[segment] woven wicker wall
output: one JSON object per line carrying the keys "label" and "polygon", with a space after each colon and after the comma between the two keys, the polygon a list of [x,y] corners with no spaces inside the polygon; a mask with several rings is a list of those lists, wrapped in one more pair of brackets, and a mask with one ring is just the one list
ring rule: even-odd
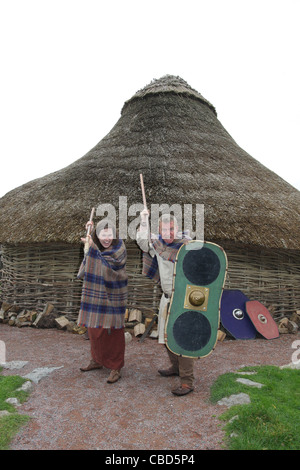
{"label": "woven wicker wall", "polygon": [[2,245],[2,259],[3,267],[1,285],[1,299],[10,303],[15,303],[23,308],[42,310],[48,301],[57,307],[62,314],[74,315],[78,310],[78,303],[80,300],[81,289],[80,282],[75,278],[80,265],[80,252],[79,248],[63,244],[51,245]]}
{"label": "woven wicker wall", "polygon": [[290,316],[293,311],[300,308],[300,253],[286,250],[256,250],[252,248],[242,249],[238,249],[232,246],[225,247],[228,260],[228,272],[225,287],[227,289],[239,289],[252,300],[258,300],[269,308],[271,305],[274,309],[274,319],[279,318],[285,315]]}
{"label": "woven wicker wall", "polygon": [[[65,315],[70,319],[76,319],[78,314],[81,292],[81,281],[77,280],[76,276],[82,257],[82,250],[77,246],[61,244],[39,245],[2,245],[2,261],[3,265],[0,300],[18,304],[24,308],[42,310],[47,302],[51,303],[57,308],[58,312]],[[268,307],[272,305],[275,309],[275,317],[279,318],[284,315],[288,316],[295,310],[300,308],[300,254],[291,252],[277,250],[271,251],[248,249],[238,249],[232,245],[225,247],[228,259],[228,272],[225,285],[225,289],[240,289],[252,300],[258,300]],[[129,278],[129,289],[128,308],[137,307],[145,311],[157,311],[161,294],[161,289],[141,274],[141,250],[133,243],[128,243],[127,247],[128,255],[127,270]]]}
{"label": "woven wicker wall", "polygon": [[[38,245],[2,245],[2,261],[3,265],[0,300],[15,303],[23,308],[42,310],[47,302],[52,303],[62,315],[66,315],[70,319],[77,319],[80,303],[82,282],[76,278],[83,254],[81,247],[65,244]],[[146,311],[157,311],[161,294],[161,289],[141,274],[141,250],[134,244],[128,244],[127,248],[128,254],[127,269],[129,280],[129,286],[128,307],[138,307]]]}

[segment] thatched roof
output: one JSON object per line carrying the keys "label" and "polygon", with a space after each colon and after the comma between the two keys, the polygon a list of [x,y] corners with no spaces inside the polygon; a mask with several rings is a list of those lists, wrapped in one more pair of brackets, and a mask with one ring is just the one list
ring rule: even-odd
{"label": "thatched roof", "polygon": [[248,245],[295,249],[300,249],[300,192],[261,164],[240,148],[218,120],[215,109],[209,102],[179,77],[167,76],[151,83],[125,103],[120,118],[108,135],[84,156],[66,168],[30,182],[6,194],[0,201],[0,243],[59,242],[78,243],[92,206],[110,202],[118,207],[119,196],[128,196],[128,205],[142,201],[139,174],[143,173],[148,203],[169,203],[205,204],[205,240],[225,240]]}

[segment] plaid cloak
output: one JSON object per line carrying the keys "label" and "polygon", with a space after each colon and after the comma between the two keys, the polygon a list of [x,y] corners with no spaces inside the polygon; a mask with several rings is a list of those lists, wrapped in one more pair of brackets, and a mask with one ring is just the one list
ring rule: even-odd
{"label": "plaid cloak", "polygon": [[126,263],[127,255],[125,246],[122,240],[119,240],[118,244],[108,251],[101,252],[93,242],[82,263],[77,276],[79,278],[83,278],[83,283],[80,310],[78,320],[78,325],[93,328],[123,328],[127,299],[127,289],[128,279],[126,271]]}
{"label": "plaid cloak", "polygon": [[[183,244],[187,244],[190,239],[190,237],[183,232],[182,235],[182,239],[178,240],[174,240],[174,242],[168,244],[162,239],[160,235],[158,237],[152,236],[151,238],[151,242],[156,253],[160,256],[165,260],[175,263],[176,257],[179,249]],[[147,253],[143,251],[143,266],[142,273],[146,276],[154,281],[159,284],[160,280],[157,257],[155,255],[153,258]]]}

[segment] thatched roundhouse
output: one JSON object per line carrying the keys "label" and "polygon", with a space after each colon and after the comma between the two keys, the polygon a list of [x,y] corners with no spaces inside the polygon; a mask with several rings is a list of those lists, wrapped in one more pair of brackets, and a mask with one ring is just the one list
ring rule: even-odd
{"label": "thatched roundhouse", "polygon": [[[214,106],[179,77],[167,76],[153,81],[124,104],[120,118],[108,135],[84,156],[66,168],[30,182],[6,194],[0,201],[0,238],[3,266],[1,300],[12,301],[27,307],[41,308],[47,302],[53,302],[61,312],[72,318],[77,316],[82,283],[75,278],[83,254],[80,242],[91,208],[108,202],[118,208],[119,196],[127,196],[128,205],[142,202],[139,174],[143,173],[148,204],[205,204],[205,239],[221,244],[227,251],[229,266],[226,288],[240,289],[251,298],[275,307],[277,315],[287,315],[300,306],[300,192],[261,164],[239,147],[219,121]],[[133,241],[127,240],[128,252],[128,270],[130,282],[129,306],[137,306],[143,309],[156,309],[161,290],[141,275],[141,253]]]}

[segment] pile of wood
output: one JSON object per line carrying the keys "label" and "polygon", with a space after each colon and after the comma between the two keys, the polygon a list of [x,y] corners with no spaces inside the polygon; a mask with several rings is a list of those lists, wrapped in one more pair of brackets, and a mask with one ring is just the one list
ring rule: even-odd
{"label": "pile of wood", "polygon": [[292,314],[290,318],[285,317],[281,319],[278,323],[278,329],[280,334],[296,334],[298,331],[300,327],[300,310],[297,310]]}
{"label": "pile of wood", "polygon": [[11,326],[24,327],[47,328],[65,329],[73,333],[79,334],[83,334],[86,332],[86,328],[78,327],[76,323],[67,319],[68,317],[58,314],[53,304],[47,303],[41,313],[34,310],[23,309],[15,304],[10,304],[6,302],[3,302],[0,311],[0,322],[9,324]]}
{"label": "pile of wood", "polygon": [[146,331],[148,327],[152,321],[152,325],[148,333],[151,338],[158,338],[157,327],[157,322],[152,320],[158,316],[154,312],[150,313],[148,311],[147,315],[143,315],[142,311],[135,308],[130,310],[128,309],[126,310],[125,319],[125,331],[129,331],[133,335],[136,337],[141,337]]}
{"label": "pile of wood", "polygon": [[[39,312],[35,310],[25,309],[15,304],[10,304],[3,301],[0,311],[0,322],[19,327],[51,328],[55,328],[68,331],[80,335],[86,333],[87,329],[83,327],[78,326],[76,322],[69,319],[64,315],[59,314],[53,304],[47,303],[42,311]],[[125,319],[125,332],[128,332],[132,336],[138,337],[143,339],[147,336],[154,338],[158,338],[157,323],[157,314],[148,310],[146,314],[139,309],[134,308],[126,310]],[[275,320],[280,334],[296,334],[300,328],[300,310],[296,310],[290,317],[284,317],[279,320]],[[218,341],[224,341],[226,334],[221,327],[218,331]],[[149,325],[151,326],[147,332]],[[271,307],[270,311],[272,315]]]}
{"label": "pile of wood", "polygon": [[[35,310],[23,309],[15,304],[10,304],[6,302],[3,302],[0,311],[0,322],[19,327],[51,328],[55,328],[68,331],[77,334],[84,334],[87,330],[86,328],[78,326],[76,322],[67,318],[65,315],[60,315],[52,303],[47,303],[42,311],[39,312]],[[133,309],[127,309],[125,316],[125,331],[130,333],[132,336],[139,337],[144,334],[148,326],[151,322],[154,316],[156,316],[154,312],[144,315],[141,310],[135,308]],[[154,322],[148,334],[155,339],[157,336],[157,323]]]}
{"label": "pile of wood", "polygon": [[[1,261],[3,262],[1,285],[3,300],[9,303],[17,303],[27,309],[35,309],[42,310],[48,302],[54,305],[55,309],[70,320],[77,321],[82,291],[82,280],[77,279],[77,275],[83,256],[83,251],[80,245],[49,243],[44,244],[20,245],[2,245]],[[160,287],[147,277],[142,275],[142,253],[135,242],[126,242],[127,254],[126,270],[128,275],[128,309],[140,308],[144,312],[151,312],[158,309],[162,292]]]}

